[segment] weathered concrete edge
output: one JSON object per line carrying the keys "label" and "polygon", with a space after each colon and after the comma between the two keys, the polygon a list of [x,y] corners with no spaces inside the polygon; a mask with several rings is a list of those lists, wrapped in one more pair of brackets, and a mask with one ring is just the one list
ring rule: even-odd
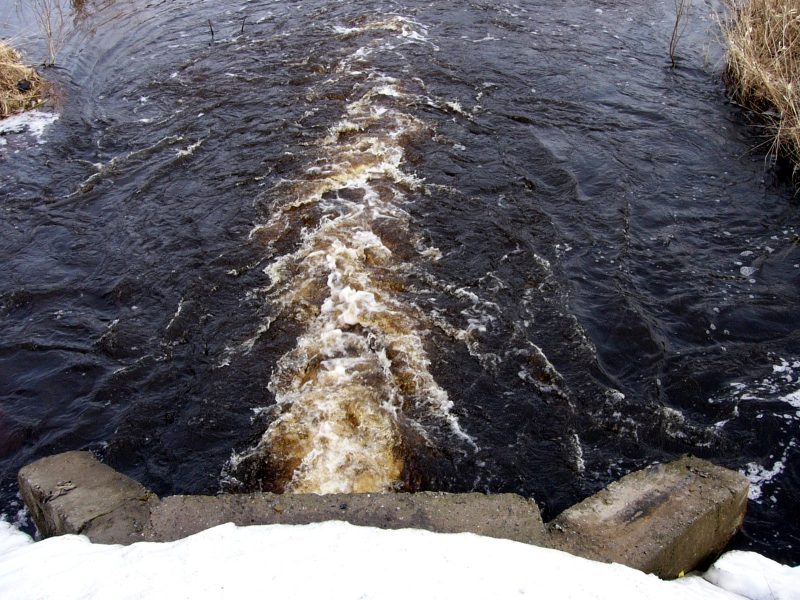
{"label": "weathered concrete edge", "polygon": [[742,525],[746,509],[749,481],[739,473],[691,456],[685,456],[669,463],[654,465],[631,473],[563,512],[548,524],[551,546],[587,558],[624,564],[665,578],[674,578],[693,569],[709,558],[719,554]]}
{"label": "weathered concrete edge", "polygon": [[[137,482],[100,463],[89,452],[70,452],[38,460],[19,471],[20,491],[42,536],[81,532],[95,542],[128,544],[138,541],[172,541],[229,521],[241,526],[260,524],[303,524],[333,520],[386,529],[415,528],[445,533],[467,532],[563,550],[590,559],[623,564],[667,578],[674,577],[721,551],[740,527],[746,510],[748,482],[741,474],[689,456],[634,472],[564,512],[545,527],[535,502],[514,494],[454,494],[426,492],[411,494],[350,494],[330,495],[261,493],[213,496],[174,496],[161,499]],[[626,506],[633,494],[635,507]],[[643,501],[647,510],[637,510]]]}
{"label": "weathered concrete edge", "polygon": [[158,506],[153,507],[149,526],[144,532],[144,540],[160,541],[178,539],[220,524],[230,522],[238,525],[269,524],[306,524],[331,520],[343,520],[355,525],[369,526],[385,529],[415,528],[444,533],[471,533],[536,545],[547,545],[549,537],[535,502],[514,494],[483,495],[478,493],[456,494],[425,492],[421,493],[351,494],[332,494],[328,495],[259,493],[216,496],[175,496],[164,498]]}
{"label": "weathered concrete edge", "polygon": [[144,528],[150,521],[152,508],[159,503],[158,497],[144,486],[130,478],[99,462],[91,453],[75,451],[43,458],[22,468],[18,475],[20,493],[42,537],[72,533],[86,535],[94,542],[128,544],[141,541]]}

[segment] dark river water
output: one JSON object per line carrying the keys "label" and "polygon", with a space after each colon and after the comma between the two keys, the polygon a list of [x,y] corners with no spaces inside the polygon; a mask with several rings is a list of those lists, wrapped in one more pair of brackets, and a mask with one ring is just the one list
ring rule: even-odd
{"label": "dark river water", "polygon": [[[800,562],[800,223],[797,200],[765,162],[760,132],[726,96],[713,5],[696,2],[678,52],[678,67],[670,70],[667,49],[673,21],[673,2],[335,1],[111,1],[70,4],[57,68],[44,72],[55,81],[57,119],[42,129],[0,136],[0,513],[26,527],[15,483],[17,469],[41,455],[84,448],[161,494],[248,490],[303,491],[432,490],[514,492],[536,499],[546,519],[633,469],[691,452],[747,474],[752,483],[749,516],[735,544],[793,564]],[[0,0],[0,36],[11,35],[34,61],[45,48],[29,16]]]}

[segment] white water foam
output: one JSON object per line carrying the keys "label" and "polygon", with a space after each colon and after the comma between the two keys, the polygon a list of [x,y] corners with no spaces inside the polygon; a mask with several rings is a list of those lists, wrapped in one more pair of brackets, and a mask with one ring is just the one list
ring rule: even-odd
{"label": "white water foam", "polygon": [[[740,470],[750,481],[749,499],[758,502],[774,502],[774,496],[768,496],[764,490],[765,486],[774,485],[784,472],[792,453],[796,453],[798,447],[797,426],[800,421],[800,359],[776,357],[771,373],[757,380],[745,383],[739,381],[730,383],[730,394],[724,399],[710,399],[711,403],[728,402],[732,403],[732,419],[739,415],[741,405],[759,408],[755,419],[778,418],[784,422],[778,426],[784,428],[789,437],[788,441],[779,442],[775,452],[757,462],[753,460]],[[718,426],[724,426],[730,419],[719,422]]]}
{"label": "white water foam", "polygon": [[[269,249],[286,235],[302,234],[294,250],[278,257],[264,269],[270,280],[266,293],[281,318],[292,318],[304,328],[293,349],[279,359],[268,386],[277,403],[278,413],[255,450],[232,458],[232,464],[259,456],[268,462],[276,481],[270,487],[285,491],[321,493],[387,491],[401,487],[406,455],[415,451],[409,444],[428,443],[429,433],[413,416],[424,414],[428,428],[432,419],[460,439],[471,442],[452,412],[453,403],[431,375],[424,340],[429,324],[426,316],[397,292],[404,290],[404,262],[396,256],[395,248],[436,254],[408,230],[409,217],[403,206],[409,192],[421,189],[421,180],[403,170],[405,138],[425,132],[425,124],[401,108],[415,102],[395,79],[371,72],[342,115],[310,153],[309,165],[301,178],[279,185],[269,220],[251,230],[250,239],[263,241]],[[392,31],[405,38],[424,39],[424,32],[413,33],[410,20],[396,17],[335,30],[349,36],[368,31]],[[365,59],[370,51],[360,47],[339,69],[350,74],[353,62]]]}
{"label": "white water foam", "polygon": [[763,493],[763,486],[770,483],[784,472],[786,467],[789,451],[797,446],[794,441],[790,441],[779,458],[764,466],[755,462],[748,463],[742,472],[750,482],[750,487],[748,493],[748,499],[755,501],[762,501]]}

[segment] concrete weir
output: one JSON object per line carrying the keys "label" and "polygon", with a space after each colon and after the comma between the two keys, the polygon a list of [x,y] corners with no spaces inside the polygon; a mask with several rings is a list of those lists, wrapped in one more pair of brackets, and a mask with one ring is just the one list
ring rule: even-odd
{"label": "concrete weir", "polygon": [[514,494],[456,494],[436,493],[334,494],[330,495],[261,493],[211,496],[172,496],[161,499],[137,482],[100,463],[91,453],[75,451],[44,458],[20,469],[19,483],[22,496],[42,537],[71,533],[83,534],[94,542],[128,544],[139,541],[172,541],[229,521],[241,526],[260,524],[302,524],[331,520],[386,529],[417,528],[446,533],[469,532],[557,549],[595,560],[620,563],[667,578],[675,577],[722,551],[742,523],[746,509],[748,482],[741,474],[689,456],[631,473],[544,524],[534,501]]}

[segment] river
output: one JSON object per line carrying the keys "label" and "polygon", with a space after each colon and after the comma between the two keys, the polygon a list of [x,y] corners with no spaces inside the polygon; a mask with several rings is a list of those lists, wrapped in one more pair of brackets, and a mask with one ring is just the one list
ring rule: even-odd
{"label": "river", "polygon": [[[800,219],[792,189],[766,164],[759,129],[726,97],[714,3],[695,2],[672,69],[667,51],[674,18],[672,2],[337,1],[108,1],[65,4],[66,25],[56,67],[44,72],[55,84],[57,118],[39,134],[7,132],[0,137],[0,247],[5,263],[0,275],[0,494],[6,519],[24,521],[14,477],[21,465],[54,452],[84,448],[161,494],[257,490],[304,492],[420,490],[514,492],[536,499],[546,519],[633,469],[690,452],[747,474],[752,483],[749,516],[735,544],[793,564],[800,562],[800,339]],[[44,46],[30,14],[0,1],[0,30],[30,56],[43,56]]]}

